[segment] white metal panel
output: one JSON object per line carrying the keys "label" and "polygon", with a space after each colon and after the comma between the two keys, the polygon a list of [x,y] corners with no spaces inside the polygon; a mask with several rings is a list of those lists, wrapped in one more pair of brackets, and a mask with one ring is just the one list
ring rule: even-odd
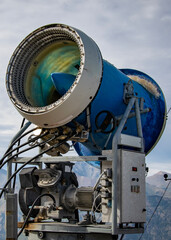
{"label": "white metal panel", "polygon": [[142,148],[142,143],[143,139],[139,137],[127,135],[125,134],[121,134],[119,140],[118,139],[118,144],[124,145],[125,146],[129,146],[137,148]]}
{"label": "white metal panel", "polygon": [[[145,154],[140,152],[124,150],[120,149],[118,152],[118,162],[117,177],[118,181],[117,202],[117,219],[118,223],[144,223],[146,220],[146,211],[145,213],[146,205],[145,182]],[[112,222],[112,210],[110,200],[102,199],[102,222]],[[106,168],[111,168],[113,162],[107,161],[102,163],[102,172]],[[111,191],[111,186],[108,190]],[[138,171],[133,171],[136,170]]]}
{"label": "white metal panel", "polygon": [[132,222],[137,223],[145,222],[146,220],[146,212],[145,185],[145,155],[142,153],[120,150],[120,162],[121,166],[120,171],[121,175],[120,180],[120,223],[127,223]]}

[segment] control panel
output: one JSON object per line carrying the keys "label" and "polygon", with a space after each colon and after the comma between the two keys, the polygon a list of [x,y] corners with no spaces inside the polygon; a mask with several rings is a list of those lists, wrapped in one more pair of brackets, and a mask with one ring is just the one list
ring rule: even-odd
{"label": "control panel", "polygon": [[[145,183],[145,154],[140,152],[119,149],[118,152],[117,187],[118,185],[117,196],[117,215],[118,223],[122,224],[123,223],[144,223],[146,220],[146,206]],[[106,197],[102,197],[102,222],[111,222],[112,204],[112,198],[111,194],[106,195]],[[112,178],[104,178],[101,182],[102,187],[104,192],[111,193],[112,189]],[[108,168],[112,168],[112,162],[106,161],[108,162],[103,162],[102,166],[102,170]]]}

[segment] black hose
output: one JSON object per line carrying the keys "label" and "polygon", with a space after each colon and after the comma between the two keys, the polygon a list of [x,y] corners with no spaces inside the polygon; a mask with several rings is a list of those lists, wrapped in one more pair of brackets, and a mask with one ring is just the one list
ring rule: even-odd
{"label": "black hose", "polygon": [[[13,151],[15,151],[24,146],[36,140],[38,140],[38,139],[43,137],[47,135],[49,133],[47,132],[46,132],[42,134],[38,136],[37,136],[34,138],[30,140],[15,148],[10,151],[6,154],[5,158],[10,155]],[[32,146],[23,150],[19,152],[18,150],[17,153],[13,155],[3,162],[4,163],[0,165],[0,169],[8,162],[12,159],[20,154],[30,150],[34,148],[39,146],[40,145],[44,143],[42,142],[34,146]]]}
{"label": "black hose", "polygon": [[124,236],[124,234],[122,234],[120,238],[120,240],[123,240]]}
{"label": "black hose", "polygon": [[19,168],[13,173],[4,186],[0,194],[0,200],[6,188],[10,182],[20,170],[28,164],[31,163],[31,162],[45,153],[46,153],[54,148],[58,147],[67,141],[76,134],[74,133],[73,135],[68,137],[64,140],[59,143],[55,144],[47,149],[38,154],[26,162]]}
{"label": "black hose", "polygon": [[[20,154],[33,149],[44,144],[45,143],[46,143],[54,138],[54,136],[52,137],[51,138],[47,140],[37,144],[38,145],[32,146],[23,150],[19,152],[18,152],[10,157],[6,160],[0,165],[0,169],[8,162],[15,157],[19,155],[20,155]],[[48,134],[48,132],[45,133],[36,137],[38,139]],[[34,141],[33,140],[32,138],[32,141],[31,140],[26,143],[28,143]],[[15,149],[16,150],[18,147]],[[20,146],[21,148],[21,145]]]}
{"label": "black hose", "polygon": [[0,164],[2,164],[4,159],[7,157],[5,156],[10,150],[17,142],[28,134],[38,129],[40,127],[35,127],[37,128],[34,128],[28,131],[27,132],[20,136],[10,144],[10,145],[3,156],[0,161]]}
{"label": "black hose", "polygon": [[34,208],[34,207],[39,199],[44,196],[48,196],[51,197],[54,203],[54,208],[56,205],[56,201],[53,195],[48,193],[44,193],[44,194],[39,195],[35,200],[32,205],[32,206],[29,211],[26,217],[22,227],[18,233],[17,236],[17,238],[20,236],[24,229],[27,223]]}
{"label": "black hose", "polygon": [[[16,176],[15,175],[13,182],[13,191],[15,192]],[[20,130],[23,128],[25,120],[25,118],[23,118],[21,125]],[[17,146],[18,145],[17,153],[19,150],[19,145],[20,147],[21,138],[18,142]],[[15,164],[15,172],[17,170],[17,166],[18,166],[16,162]]]}

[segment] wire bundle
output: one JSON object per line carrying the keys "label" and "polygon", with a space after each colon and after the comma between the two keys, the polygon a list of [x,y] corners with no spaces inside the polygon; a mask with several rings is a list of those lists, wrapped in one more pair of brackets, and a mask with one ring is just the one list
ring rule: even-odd
{"label": "wire bundle", "polygon": [[[23,132],[29,127],[31,123],[27,122],[24,126],[24,120],[23,120],[20,131],[16,134],[8,148],[3,156],[0,161],[0,169],[6,164],[13,160],[13,159],[18,157],[18,155],[33,149],[37,147],[41,147],[45,145],[47,143],[51,141],[56,137],[55,135],[51,136],[45,140],[40,142],[37,140],[43,139],[41,138],[49,134],[49,130],[47,129],[41,133],[41,134],[30,139],[22,144],[20,144],[20,142],[24,137],[38,129],[40,128],[38,127],[34,128],[24,133]],[[14,179],[12,192],[13,191],[14,193],[15,187],[15,179],[18,172],[24,168],[24,167],[32,162],[39,157],[51,150],[58,147],[63,144],[75,135],[75,131],[71,132],[73,133],[68,134],[65,139],[59,141],[53,145],[42,151],[30,159],[17,169],[17,162],[16,164],[14,173],[11,175],[5,184],[0,194],[0,198],[1,198],[3,194],[7,189],[6,188],[13,178]],[[27,145],[30,144],[32,145],[22,150],[20,149],[23,147]],[[17,143],[17,147],[13,148]],[[33,144],[30,143],[35,143]]]}

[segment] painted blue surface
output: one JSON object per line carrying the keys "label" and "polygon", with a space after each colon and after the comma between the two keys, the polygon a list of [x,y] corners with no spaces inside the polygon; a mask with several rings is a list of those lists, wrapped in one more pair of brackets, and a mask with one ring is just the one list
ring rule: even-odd
{"label": "painted blue surface", "polygon": [[75,76],[71,74],[61,73],[53,73],[52,72],[51,77],[53,84],[55,87],[57,91],[61,96],[65,94],[69,89],[73,83],[75,79]]}
{"label": "painted blue surface", "polygon": [[[97,128],[95,122],[96,116],[102,111],[109,111],[115,116],[122,115],[125,111],[127,106],[123,101],[123,96],[124,84],[128,82],[130,78],[128,76],[140,77],[143,83],[139,84],[137,81],[133,81],[134,90],[138,98],[142,97],[145,99],[144,108],[150,108],[151,112],[141,115],[143,132],[145,143],[145,153],[147,154],[157,142],[165,123],[165,102],[163,94],[160,88],[154,80],[142,72],[130,69],[125,69],[119,70],[103,59],[103,74],[100,87],[90,105],[91,113],[90,117],[91,127],[91,133],[86,143],[75,143],[75,149],[79,155],[99,155],[104,148],[107,141],[110,135],[100,132],[96,132]],[[36,56],[29,69],[24,85],[25,95],[28,102],[33,106],[41,107],[52,103],[56,101],[69,90],[79,70],[80,58],[80,53],[76,43],[69,41],[63,41],[61,40],[49,46]],[[128,120],[123,131],[123,133],[137,136],[136,120],[135,117]],[[84,110],[75,120],[84,126],[88,130],[87,122],[86,111]],[[116,128],[112,134],[106,147],[106,149],[111,149],[113,136],[116,131]],[[98,120],[103,123],[104,117],[105,116],[101,115]],[[68,124],[70,127],[74,126],[72,122]],[[96,167],[100,163],[93,163]],[[107,130],[110,130],[110,124]]]}
{"label": "painted blue surface", "polygon": [[[133,81],[134,91],[138,97],[142,97],[145,99],[144,108],[149,108],[152,110],[150,112],[141,115],[143,133],[145,144],[145,153],[147,154],[153,147],[156,143],[165,123],[165,115],[166,111],[165,106],[165,100],[162,92],[160,88],[154,80],[147,75],[139,71],[128,69],[118,70],[111,64],[104,60],[103,63],[103,75],[101,85],[97,94],[91,104],[91,127],[92,135],[94,139],[97,146],[93,142],[90,135],[87,142],[83,143],[75,143],[75,149],[79,155],[99,155],[104,148],[106,142],[110,134],[100,133],[102,132],[97,133],[96,130],[95,119],[98,113],[104,110],[110,111],[114,116],[122,115],[125,111],[127,106],[123,101],[123,95],[124,83],[127,83],[130,78],[126,75],[133,75],[138,76],[144,79],[144,81],[149,81],[149,83],[155,85],[155,89],[157,93],[157,98],[153,93],[149,92],[146,88],[135,81]],[[135,136],[137,136],[137,132],[136,121],[135,117],[134,117],[127,120],[123,133]],[[115,129],[105,149],[111,149],[112,145],[112,140],[113,136],[116,131]],[[86,122],[85,115],[85,111],[77,120],[81,123]],[[91,163],[97,167],[99,164],[97,161],[96,163]]]}

